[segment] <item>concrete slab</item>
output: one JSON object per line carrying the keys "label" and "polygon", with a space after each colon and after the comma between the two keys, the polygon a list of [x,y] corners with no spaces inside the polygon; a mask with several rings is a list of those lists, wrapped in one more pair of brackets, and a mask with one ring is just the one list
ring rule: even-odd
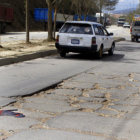
{"label": "concrete slab", "polygon": [[7,140],[19,140],[20,137],[20,140],[45,140],[43,139],[52,140],[105,140],[105,138],[100,136],[86,135],[85,133],[85,135],[81,133],[71,132],[69,132],[61,130],[43,130],[40,129],[36,130],[32,130],[24,131],[20,133],[18,133],[8,138]]}
{"label": "concrete slab", "polygon": [[23,129],[27,129],[32,125],[34,125],[39,123],[39,121],[25,117],[26,118],[15,118],[11,116],[1,116],[0,119],[0,129],[3,130],[16,130]]}
{"label": "concrete slab", "polygon": [[28,103],[24,103],[23,106],[23,108],[27,109],[31,109],[29,108],[42,111],[46,112],[59,113],[60,113],[64,112],[69,111],[74,109],[65,101],[59,100],[48,99],[48,100],[45,98],[40,98],[42,99],[37,98],[33,98],[32,100],[31,98],[32,102]]}
{"label": "concrete slab", "polygon": [[16,101],[16,99],[12,98],[0,97],[0,107],[1,107],[5,106]]}
{"label": "concrete slab", "polygon": [[70,96],[78,96],[82,94],[81,90],[65,89],[55,89],[52,93],[59,95],[64,95],[67,96],[65,95]]}
{"label": "concrete slab", "polygon": [[71,88],[71,89],[75,88],[82,89],[93,88],[93,83],[87,82],[74,82],[76,81],[73,82],[69,80],[67,81],[66,82],[61,84],[63,88]]}
{"label": "concrete slab", "polygon": [[116,124],[119,123],[120,120],[119,119],[109,118],[99,116],[94,113],[76,112],[72,112],[70,113],[66,113],[62,116],[57,117],[48,121],[46,124],[47,125],[52,128],[67,129],[74,129],[84,131],[88,131],[98,133],[107,134],[111,134],[113,127],[115,127]]}
{"label": "concrete slab", "polygon": [[[103,117],[97,115],[93,113],[77,112],[70,112],[72,113],[67,113],[62,116],[57,117],[52,119],[45,123],[49,126],[49,127],[59,129],[72,129],[80,131],[92,132],[97,133],[103,134],[108,136],[120,139],[135,140],[133,139],[139,140],[140,136],[139,129],[140,131],[140,126],[138,122],[134,120],[129,120],[121,118]],[[108,140],[107,138],[106,140]]]}

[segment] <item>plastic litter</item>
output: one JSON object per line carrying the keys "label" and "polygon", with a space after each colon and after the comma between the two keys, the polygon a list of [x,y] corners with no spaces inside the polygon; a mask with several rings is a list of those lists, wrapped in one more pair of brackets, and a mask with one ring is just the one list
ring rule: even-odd
{"label": "plastic litter", "polygon": [[18,118],[22,118],[26,116],[21,113],[14,112],[19,110],[15,109],[12,109],[14,110],[0,110],[0,116],[12,116]]}

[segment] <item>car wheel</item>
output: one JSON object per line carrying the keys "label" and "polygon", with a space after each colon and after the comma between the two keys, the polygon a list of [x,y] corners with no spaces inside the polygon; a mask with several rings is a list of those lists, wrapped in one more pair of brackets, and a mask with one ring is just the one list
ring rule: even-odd
{"label": "car wheel", "polygon": [[135,40],[135,38],[131,37],[131,41],[134,42]]}
{"label": "car wheel", "polygon": [[103,57],[103,46],[101,46],[99,51],[97,53],[97,58],[100,59]]}
{"label": "car wheel", "polygon": [[115,44],[113,43],[109,51],[108,52],[109,55],[113,55],[114,54]]}
{"label": "car wheel", "polygon": [[62,51],[61,50],[60,55],[61,57],[65,57],[66,56],[66,52]]}
{"label": "car wheel", "polygon": [[138,42],[138,38],[136,38],[136,42]]}

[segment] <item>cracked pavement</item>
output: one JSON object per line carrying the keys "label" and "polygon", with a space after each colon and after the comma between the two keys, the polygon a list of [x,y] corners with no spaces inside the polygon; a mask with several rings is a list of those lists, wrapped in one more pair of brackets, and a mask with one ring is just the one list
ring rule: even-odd
{"label": "cracked pavement", "polygon": [[[18,113],[19,112],[23,113],[26,117],[21,119],[8,116],[4,116],[0,117],[0,139],[3,140],[5,139],[10,140],[18,140],[20,136],[20,140],[30,139],[31,140],[44,140],[45,137],[48,140],[115,140],[140,140],[140,127],[139,123],[140,117],[140,109],[139,111],[140,103],[140,71],[139,51],[134,51],[125,53],[125,58],[120,61],[114,61],[106,62],[106,58],[103,60],[105,64],[101,67],[97,67],[86,71],[66,80],[59,84],[53,89],[46,90],[36,94],[29,96],[21,97],[17,97],[15,102],[15,98],[10,98],[13,100],[11,104],[1,107],[1,109],[18,109]],[[125,51],[123,49],[117,48],[117,54],[123,53]]]}

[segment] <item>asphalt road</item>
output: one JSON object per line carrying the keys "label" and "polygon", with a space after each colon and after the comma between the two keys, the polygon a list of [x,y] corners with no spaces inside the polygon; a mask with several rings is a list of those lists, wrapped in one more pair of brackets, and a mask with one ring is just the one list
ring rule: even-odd
{"label": "asphalt road", "polygon": [[47,57],[43,59],[39,59],[5,67],[1,67],[0,72],[1,83],[0,88],[3,96],[7,96],[11,94],[23,94],[35,91],[45,87],[53,82],[58,81],[78,73],[80,73],[76,76],[74,76],[62,82],[54,88],[40,92],[36,95],[19,98],[9,98],[1,103],[0,100],[0,105],[9,102],[13,104],[3,106],[1,110],[17,109],[18,113],[22,113],[26,116],[23,118],[14,118],[11,116],[4,116],[0,117],[0,139],[16,140],[20,139],[23,140],[27,139],[42,140],[46,137],[50,140],[64,140],[68,139],[79,140],[123,140],[121,139],[130,140],[140,140],[140,127],[139,123],[140,113],[139,109],[140,105],[140,66],[139,51],[140,53],[139,43],[132,43],[128,41],[124,41],[117,44],[114,56],[109,56],[105,54],[102,60],[98,60],[88,55],[77,55],[72,54],[63,59],[58,56]]}
{"label": "asphalt road", "polygon": [[[59,82],[72,76],[85,71],[91,68],[95,67],[100,66],[102,62],[101,61],[89,60],[77,55],[72,55],[65,59],[62,59],[58,56],[57,56],[42,58],[34,60],[7,66],[0,67],[0,78],[2,82],[0,84],[0,96],[4,96],[5,97],[10,96],[23,95],[30,94],[39,90],[43,89]],[[78,58],[75,57],[80,57]]]}
{"label": "asphalt road", "polygon": [[68,56],[64,59],[58,56],[54,56],[43,58],[37,59],[30,61],[28,61],[7,66],[0,67],[0,80],[1,78],[0,87],[0,96],[6,97],[13,96],[18,96],[30,94],[43,89],[60,82],[63,80],[80,73],[88,70],[92,68],[102,68],[102,66],[104,66],[109,63],[112,65],[116,64],[113,62],[121,62],[127,60],[127,53],[133,58],[132,54],[129,52],[135,52],[139,51],[139,43],[134,43],[127,41],[119,43],[116,46],[116,51],[114,56],[109,56],[105,54],[102,60],[98,60],[92,56],[86,55],[72,54],[66,55]]}

